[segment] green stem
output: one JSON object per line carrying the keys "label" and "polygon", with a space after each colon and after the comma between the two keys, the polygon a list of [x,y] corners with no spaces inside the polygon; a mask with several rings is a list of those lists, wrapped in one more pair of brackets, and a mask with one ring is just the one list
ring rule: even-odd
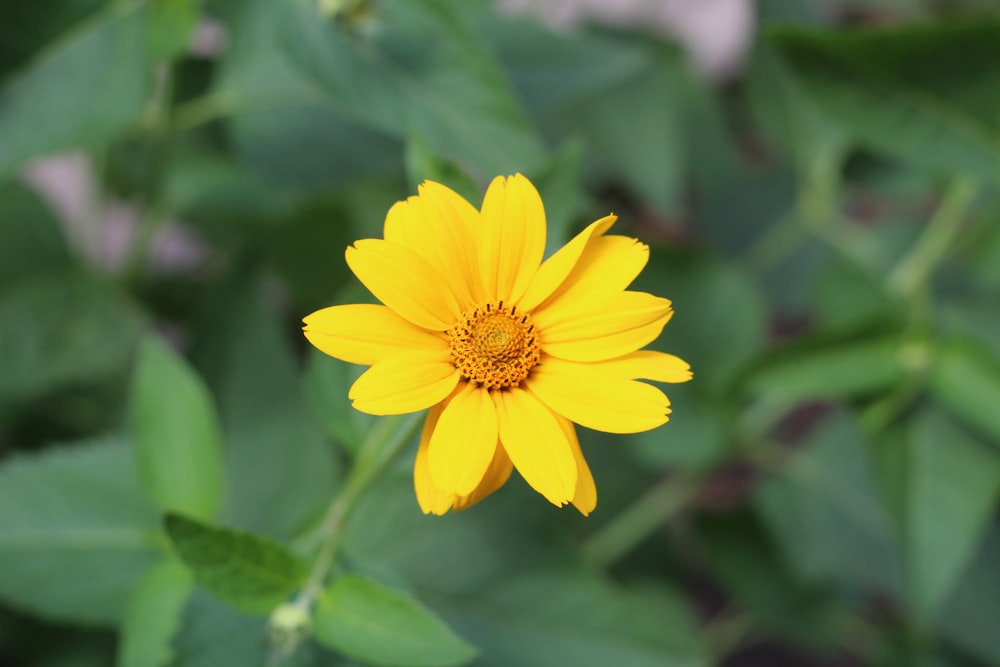
{"label": "green stem", "polygon": [[675,477],[663,481],[651,488],[633,504],[590,537],[582,548],[583,559],[594,566],[606,568],[628,553],[688,503],[695,495],[700,487],[699,481],[689,477]]}
{"label": "green stem", "polygon": [[314,536],[321,540],[317,554],[306,582],[292,604],[308,613],[322,592],[326,580],[334,564],[350,514],[363,494],[377,477],[411,440],[421,423],[419,414],[383,418],[369,434],[359,451],[341,491],[332,501]]}
{"label": "green stem", "polygon": [[911,250],[899,263],[891,273],[889,279],[890,288],[912,301],[916,301],[934,269],[947,254],[951,247],[978,189],[977,183],[969,177],[960,177],[953,181],[946,192],[940,205]]}

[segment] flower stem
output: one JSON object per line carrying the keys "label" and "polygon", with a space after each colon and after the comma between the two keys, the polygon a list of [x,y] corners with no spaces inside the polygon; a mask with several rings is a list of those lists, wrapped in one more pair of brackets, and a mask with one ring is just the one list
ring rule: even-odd
{"label": "flower stem", "polygon": [[411,440],[421,422],[419,413],[383,418],[371,432],[359,450],[349,474],[340,491],[330,504],[320,525],[310,537],[321,540],[312,568],[305,584],[296,597],[292,604],[308,613],[322,592],[325,581],[335,561],[350,514],[359,499],[375,479]]}
{"label": "flower stem", "polygon": [[941,203],[910,252],[896,265],[889,278],[889,286],[898,293],[910,299],[915,299],[926,283],[932,271],[949,251],[965,216],[977,192],[977,184],[973,179],[966,177],[955,178],[946,192]]}
{"label": "flower stem", "polygon": [[582,548],[583,559],[592,565],[603,568],[611,565],[648,537],[652,532],[686,505],[695,495],[700,487],[698,480],[688,477],[672,477],[659,483],[650,489],[633,504],[589,538]]}

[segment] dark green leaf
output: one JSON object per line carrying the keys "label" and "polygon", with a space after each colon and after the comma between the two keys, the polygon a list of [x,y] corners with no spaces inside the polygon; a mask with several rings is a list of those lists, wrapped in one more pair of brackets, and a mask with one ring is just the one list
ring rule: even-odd
{"label": "dark green leaf", "polygon": [[154,337],[148,337],[140,348],[131,393],[131,423],[137,463],[144,486],[151,499],[164,511],[180,513],[205,520],[214,519],[219,509],[223,493],[222,436],[213,401],[203,382],[181,357]]}
{"label": "dark green leaf", "polygon": [[1000,168],[1000,73],[994,64],[1000,56],[1000,24],[992,19],[960,22],[919,23],[892,29],[872,29],[843,32],[790,29],[772,33],[770,40],[796,79],[798,85],[827,118],[863,145],[938,173],[970,172],[994,179]]}
{"label": "dark green leaf", "polygon": [[150,84],[145,38],[146,9],[141,7],[124,10],[110,9],[80,25],[64,40],[23,71],[0,94],[0,143],[5,149],[0,154],[0,175],[9,174],[29,158],[72,147],[89,146],[111,139],[137,121]]}
{"label": "dark green leaf", "polygon": [[148,23],[148,45],[150,61],[154,63],[172,60],[185,53],[190,42],[199,17],[199,3],[195,0],[158,0],[151,5]]}
{"label": "dark green leaf", "polygon": [[305,582],[306,566],[302,561],[277,542],[249,533],[211,526],[176,515],[167,515],[166,529],[180,557],[192,570],[197,583],[222,600],[240,610],[253,614],[267,613],[295,592]]}
{"label": "dark green leaf", "polygon": [[989,665],[1000,663],[1000,633],[996,632],[996,620],[1000,615],[1000,568],[996,567],[1000,559],[1000,533],[994,527],[976,554],[973,561],[962,575],[955,589],[937,615],[937,623],[943,636]]}
{"label": "dark green leaf", "polygon": [[0,9],[0,79],[4,79],[12,71],[28,62],[31,56],[43,48],[84,18],[106,4],[106,0],[41,0],[30,4],[18,3],[4,3]]}
{"label": "dark green leaf", "polygon": [[925,412],[912,422],[910,428],[907,517],[904,548],[911,594],[917,610],[925,614],[936,609],[946,596],[974,551],[986,528],[1000,494],[1000,456],[937,412]]}
{"label": "dark green leaf", "polygon": [[876,490],[873,473],[863,439],[852,419],[841,413],[828,418],[810,438],[808,443],[778,473],[755,488],[754,502],[766,526],[798,575],[807,581],[836,583],[849,590],[873,588],[890,593],[899,592],[900,574],[893,544],[888,515]]}
{"label": "dark green leaf", "polygon": [[956,342],[941,348],[932,362],[931,389],[935,396],[944,406],[995,441],[1000,440],[1000,412],[996,409],[1000,402],[1000,363],[983,349],[971,343]]}
{"label": "dark green leaf", "polygon": [[443,621],[408,594],[387,588],[371,580],[353,575],[344,575],[333,582],[322,595],[316,609],[314,628],[317,639],[324,644],[348,656],[370,664],[394,667],[444,667],[467,664],[476,654],[476,650],[448,627]]}
{"label": "dark green leaf", "polygon": [[0,597],[19,607],[48,618],[85,624],[110,625],[120,620],[135,581],[160,557],[156,545],[159,540],[158,517],[144,496],[136,478],[130,446],[118,438],[51,449],[37,455],[16,457],[0,468]]}
{"label": "dark green leaf", "polygon": [[347,451],[356,453],[364,441],[367,434],[374,425],[376,418],[354,409],[348,396],[349,389],[364,369],[333,358],[313,348],[310,354],[305,380],[305,391],[317,420],[323,423],[328,431]]}
{"label": "dark green leaf", "polygon": [[193,589],[193,582],[189,570],[177,561],[167,560],[155,566],[145,573],[133,590],[122,624],[116,667],[164,667],[172,663],[173,653],[171,643],[180,626],[180,614]]}
{"label": "dark green leaf", "polygon": [[39,274],[68,267],[71,262],[64,238],[57,219],[37,195],[26,188],[10,183],[0,185],[0,218],[3,222],[0,228],[0,287],[17,278],[35,274]]}
{"label": "dark green leaf", "polygon": [[545,157],[541,143],[528,123],[494,59],[467,24],[458,5],[438,0],[420,3],[392,0],[376,5],[381,30],[368,34],[318,16],[315,6],[303,2],[287,4],[283,22],[284,44],[295,62],[321,86],[330,104],[357,122],[400,139],[419,135],[437,156],[471,167],[480,178],[525,169]]}
{"label": "dark green leaf", "polygon": [[631,590],[618,587],[591,573],[564,569],[559,572],[521,572],[517,576],[496,581],[447,615],[454,625],[481,648],[483,654],[476,664],[485,667],[560,667],[566,665],[577,667],[605,667],[609,665],[627,665],[631,667],[702,667],[708,664],[686,601],[675,591],[667,587],[645,582]]}
{"label": "dark green leaf", "polygon": [[119,295],[88,277],[70,273],[43,276],[19,283],[0,293],[0,391],[0,400],[29,398],[72,385],[89,383],[122,370],[128,359],[142,325],[137,313]]}

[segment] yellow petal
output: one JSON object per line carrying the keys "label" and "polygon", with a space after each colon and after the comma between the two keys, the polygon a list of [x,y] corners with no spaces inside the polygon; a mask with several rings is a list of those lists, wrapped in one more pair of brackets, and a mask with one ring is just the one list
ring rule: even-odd
{"label": "yellow petal", "polygon": [[430,439],[443,408],[442,404],[429,408],[423,428],[414,466],[414,486],[419,506],[425,514],[443,515],[451,508],[456,499],[455,494],[440,491],[432,482],[429,468],[427,455]]}
{"label": "yellow petal", "polygon": [[587,365],[618,376],[630,379],[636,379],[640,378],[669,383],[681,383],[689,381],[692,377],[690,366],[687,362],[671,354],[650,350],[641,350],[616,358],[593,363]]}
{"label": "yellow petal", "polygon": [[572,422],[562,417],[557,415],[557,419],[572,449],[577,466],[577,479],[576,490],[571,502],[584,516],[588,516],[596,506],[597,500],[596,486],[592,474],[584,457]]}
{"label": "yellow petal", "polygon": [[495,451],[494,457],[481,482],[469,495],[457,497],[453,505],[456,511],[467,509],[477,503],[503,486],[509,478],[513,469],[513,464],[503,448],[498,446]]}
{"label": "yellow petal", "polygon": [[415,251],[395,243],[378,239],[364,239],[347,248],[345,255],[348,265],[361,282],[385,305],[417,326],[436,331],[443,331],[454,325],[461,311],[459,303],[444,277]]}
{"label": "yellow petal", "polygon": [[468,495],[480,484],[494,456],[498,439],[498,431],[496,411],[487,391],[478,387],[473,383],[467,383],[464,389],[455,395],[445,408],[431,437],[428,458],[433,484],[442,492]]}
{"label": "yellow petal", "polygon": [[672,315],[670,301],[647,293],[626,291],[613,294],[600,296],[573,304],[560,300],[533,313],[532,318],[541,338],[543,350],[549,354],[572,361],[595,361],[617,357],[637,350],[656,338]]}
{"label": "yellow petal", "polygon": [[479,238],[479,262],[486,298],[491,301],[503,300],[509,303],[515,302],[521,297],[536,274],[544,253],[546,228],[544,208],[539,194],[527,178],[519,173],[505,180],[501,176],[494,179],[485,195],[481,215],[482,227]]}
{"label": "yellow petal", "polygon": [[618,218],[614,215],[610,215],[592,223],[546,260],[541,266],[522,297],[517,304],[522,311],[530,311],[547,299],[562,285],[577,263],[590,241],[603,235]]}
{"label": "yellow petal", "polygon": [[[546,303],[565,299],[568,304],[573,304],[600,294],[605,294],[624,291],[638,275],[648,262],[649,250],[648,246],[632,238],[617,235],[597,237],[589,242],[576,265],[560,287],[547,299]],[[544,303],[539,308],[546,308]]]}
{"label": "yellow petal", "polygon": [[448,341],[443,336],[418,327],[397,315],[385,306],[373,304],[352,304],[325,308],[308,315],[304,320],[304,333],[308,340],[322,352],[347,362],[364,365],[372,365],[386,357],[408,350],[428,349],[433,350],[448,350]]}
{"label": "yellow petal", "polygon": [[569,420],[591,429],[614,433],[631,433],[649,430],[666,423],[670,412],[668,399],[657,387],[637,381],[626,379],[604,371],[592,364],[583,364],[546,357],[532,372],[525,384],[550,409]]}
{"label": "yellow petal", "polygon": [[[470,222],[455,212],[451,197],[441,191],[446,191],[461,201],[460,197],[443,186],[428,189],[425,184],[420,187],[420,196],[414,196],[395,204],[386,216],[384,231],[385,240],[409,248],[418,254],[445,277],[458,299],[462,310],[469,308],[475,303],[479,292],[473,291],[473,283],[478,284],[480,280],[475,258],[475,244],[470,229]],[[478,217],[478,213],[466,202],[467,207]]]}
{"label": "yellow petal", "polygon": [[574,498],[577,479],[577,465],[570,445],[554,414],[532,394],[520,388],[511,389],[491,393],[496,404],[501,444],[516,468],[528,484],[555,505],[561,506]]}
{"label": "yellow petal", "polygon": [[459,382],[460,374],[451,362],[447,352],[421,350],[401,353],[381,360],[370,368],[357,379],[349,391],[348,395],[356,409],[370,414],[381,415],[401,414],[415,412],[429,407],[445,399]]}

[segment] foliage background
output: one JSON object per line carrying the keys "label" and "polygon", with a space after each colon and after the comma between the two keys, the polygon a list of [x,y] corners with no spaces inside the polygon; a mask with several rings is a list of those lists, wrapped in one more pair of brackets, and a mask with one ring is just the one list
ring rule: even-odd
{"label": "foliage background", "polygon": [[[738,72],[714,84],[695,72],[682,49],[642,28],[589,26],[558,33],[535,19],[498,13],[486,0],[349,2],[298,0],[65,0],[4,4],[0,11],[0,665],[235,667],[260,665],[471,664],[499,666],[896,665],[910,667],[971,667],[1000,664],[1000,541],[996,509],[1000,483],[1000,25],[984,0],[757,1],[752,49]],[[350,410],[345,392],[357,370],[307,350],[298,332],[300,316],[324,305],[362,298],[341,257],[348,242],[379,233],[385,210],[426,178],[444,181],[477,202],[489,177],[518,170],[533,178],[545,198],[553,247],[610,209],[654,250],[640,287],[673,298],[677,314],[655,346],[691,361],[696,380],[668,389],[675,411],[667,427],[636,436],[581,435],[601,493],[598,509],[589,519],[551,507],[517,480],[471,511],[438,519],[419,514],[408,475],[412,449],[362,498],[342,546],[338,591],[310,640],[282,659],[267,636],[267,613],[301,584],[299,558],[312,558],[311,531],[375,422]],[[378,638],[348,624],[347,639],[335,632],[341,608],[382,624]],[[163,523],[170,510],[259,537],[179,523]]]}

